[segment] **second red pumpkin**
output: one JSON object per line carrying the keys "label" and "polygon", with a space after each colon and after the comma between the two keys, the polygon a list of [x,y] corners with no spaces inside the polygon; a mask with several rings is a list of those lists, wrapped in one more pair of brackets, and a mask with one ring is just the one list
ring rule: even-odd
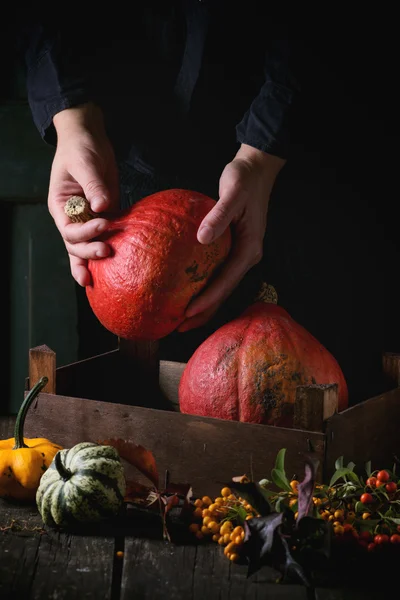
{"label": "second red pumpkin", "polygon": [[251,305],[242,315],[218,329],[198,347],[186,365],[180,382],[179,391],[180,411],[187,414],[286,427],[293,427],[294,405],[297,385],[338,383],[339,397],[338,410],[342,411],[348,406],[348,392],[346,382],[339,364],[329,351],[303,327],[291,318],[285,309],[275,304],[258,301]]}

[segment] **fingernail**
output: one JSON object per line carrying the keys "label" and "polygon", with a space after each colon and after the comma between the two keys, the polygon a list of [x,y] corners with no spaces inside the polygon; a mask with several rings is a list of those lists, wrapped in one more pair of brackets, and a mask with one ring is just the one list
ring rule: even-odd
{"label": "fingernail", "polygon": [[98,224],[96,228],[96,232],[99,233],[104,232],[107,228],[108,224],[106,222],[102,222]]}
{"label": "fingernail", "polygon": [[91,209],[95,212],[99,212],[104,209],[106,203],[107,205],[107,198],[103,197],[97,197],[91,200]]}
{"label": "fingernail", "polygon": [[205,225],[199,230],[198,237],[200,243],[207,244],[211,243],[214,237],[214,232],[212,228],[207,225]]}
{"label": "fingernail", "polygon": [[96,256],[100,258],[103,258],[108,256],[109,255],[109,251],[108,247],[105,247],[96,251]]}

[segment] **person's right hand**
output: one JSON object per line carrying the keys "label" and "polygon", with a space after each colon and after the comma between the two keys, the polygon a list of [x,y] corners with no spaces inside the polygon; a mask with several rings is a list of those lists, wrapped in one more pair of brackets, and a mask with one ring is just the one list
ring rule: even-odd
{"label": "person's right hand", "polygon": [[65,202],[73,195],[82,196],[88,200],[91,210],[96,213],[116,210],[118,206],[118,173],[113,149],[105,131],[101,112],[99,108],[91,104],[88,104],[64,110],[54,115],[53,122],[57,132],[57,146],[51,170],[48,199],[49,211],[64,241],[70,260],[71,275],[83,288],[91,283],[91,277],[87,265],[88,259],[100,259],[108,255],[110,250],[106,243],[95,240],[96,236],[105,231],[108,223],[105,218],[94,218],[85,223],[72,223],[64,211]]}

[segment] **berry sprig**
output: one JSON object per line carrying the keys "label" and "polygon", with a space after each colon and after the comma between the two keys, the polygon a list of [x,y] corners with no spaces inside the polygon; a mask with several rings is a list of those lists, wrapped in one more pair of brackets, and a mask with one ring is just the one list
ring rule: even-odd
{"label": "berry sprig", "polygon": [[[224,548],[224,553],[227,558],[235,563],[240,557],[240,547],[242,546],[245,535],[243,525],[244,521],[261,516],[244,498],[236,496],[229,487],[225,487],[220,490],[220,495],[213,500],[208,496],[196,499],[193,503],[193,517],[194,521],[189,526],[189,530],[200,540],[205,539],[210,539]],[[241,482],[249,481],[244,476]]]}

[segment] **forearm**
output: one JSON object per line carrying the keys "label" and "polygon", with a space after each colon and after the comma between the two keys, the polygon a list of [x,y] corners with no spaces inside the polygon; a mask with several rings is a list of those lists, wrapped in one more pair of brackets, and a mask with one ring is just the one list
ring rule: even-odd
{"label": "forearm", "polygon": [[58,137],[71,134],[87,132],[91,134],[96,133],[96,134],[104,132],[104,122],[102,110],[98,106],[91,102],[87,103],[63,110],[55,114],[53,118],[53,123]]}
{"label": "forearm", "polygon": [[265,181],[268,182],[269,192],[271,192],[277,177],[279,173],[286,163],[286,159],[265,152],[246,144],[241,144],[235,158],[247,163],[252,168],[257,167],[264,176]]}

